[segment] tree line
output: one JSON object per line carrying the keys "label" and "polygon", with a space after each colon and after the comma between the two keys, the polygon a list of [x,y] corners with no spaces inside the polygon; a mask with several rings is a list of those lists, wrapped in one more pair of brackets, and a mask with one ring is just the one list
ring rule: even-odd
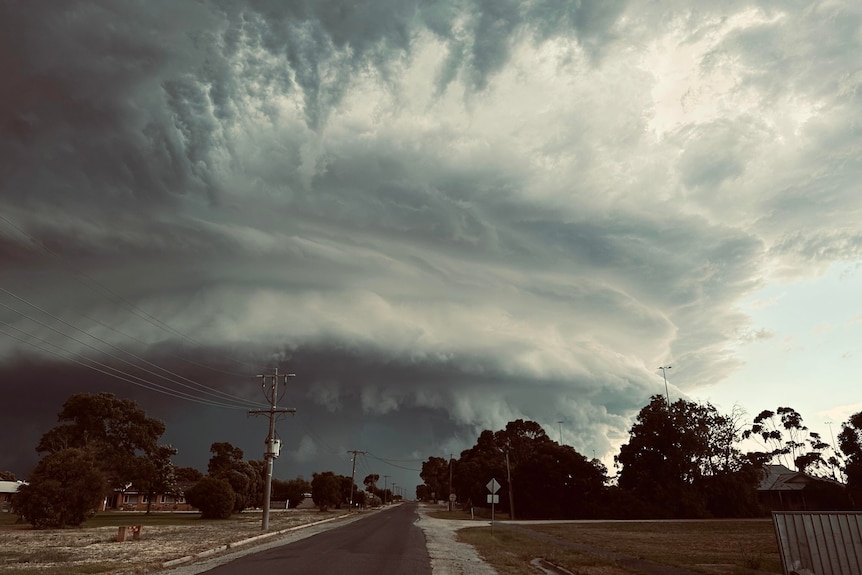
{"label": "tree line", "polygon": [[[445,499],[453,492],[464,507],[486,507],[487,483],[494,477],[501,485],[499,509],[520,518],[745,517],[763,513],[755,492],[767,465],[775,463],[822,478],[820,499],[835,508],[855,508],[862,500],[862,411],[843,422],[836,450],[805,426],[799,413],[788,407],[762,411],[749,423],[738,410],[724,415],[713,406],[680,399],[670,405],[658,394],[638,414],[615,460],[615,476],[596,458],[588,459],[571,447],[554,442],[537,422],[518,420],[495,432],[486,429],[458,459],[431,457],[423,463],[416,495],[421,499]],[[73,395],[64,403],[58,417],[60,424],[45,433],[35,448],[42,457],[12,500],[15,513],[38,529],[79,525],[101,507],[106,497],[130,487],[152,496],[158,493],[182,495],[206,517],[222,517],[263,504],[264,461],[245,459],[242,450],[226,442],[212,443],[206,475],[193,468],[174,466],[175,448],[159,443],[166,425],[150,417],[131,400],[120,399],[109,393]],[[359,489],[351,478],[328,471],[314,474],[310,482],[300,477],[287,481],[272,479],[272,499],[288,501],[293,508],[309,493],[320,510],[392,501],[392,491],[378,488],[379,475],[370,474],[363,480],[364,490]],[[12,473],[0,472],[1,479],[14,480]]]}
{"label": "tree line", "polygon": [[596,458],[589,459],[570,447],[553,441],[538,423],[519,419],[496,432],[485,430],[478,437],[475,445],[450,460],[433,456],[423,463],[420,475],[424,483],[417,487],[417,499],[444,500],[452,493],[463,508],[487,507],[488,483],[493,477],[501,485],[498,509],[516,518],[602,518],[621,519],[654,518],[752,517],[765,513],[756,491],[769,466],[776,463],[819,479],[816,483],[819,504],[834,509],[854,509],[862,500],[862,411],[843,423],[836,450],[805,425],[800,414],[790,407],[762,411],[748,423],[739,409],[725,415],[710,404],[680,399],[669,405],[664,396],[656,395],[640,410],[630,430],[628,439],[614,459],[615,475],[610,476],[606,467]]}
{"label": "tree line", "polygon": [[[172,461],[177,452],[172,446],[159,443],[166,429],[163,422],[149,417],[134,401],[118,398],[110,393],[87,394],[82,392],[67,399],[58,415],[59,425],[44,433],[36,447],[41,458],[13,498],[13,510],[20,518],[38,529],[78,526],[99,509],[107,497],[130,488],[148,495],[148,514],[155,494],[184,495],[189,504],[200,510],[203,518],[228,518],[232,513],[263,506],[265,471],[264,460],[245,460],[242,450],[227,442],[212,443],[206,475],[194,468],[175,466]],[[378,475],[369,475],[364,479],[365,491],[358,489],[351,478],[328,472],[314,473],[311,483],[300,477],[285,481],[273,478],[271,498],[294,508],[310,493],[314,502],[322,510],[351,503],[361,505],[392,499],[391,491],[377,488]],[[15,481],[12,472],[0,472],[0,479]]]}

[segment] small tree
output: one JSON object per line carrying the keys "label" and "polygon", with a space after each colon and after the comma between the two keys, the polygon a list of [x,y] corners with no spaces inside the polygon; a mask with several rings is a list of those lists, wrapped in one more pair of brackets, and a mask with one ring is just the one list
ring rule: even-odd
{"label": "small tree", "polygon": [[447,496],[444,492],[448,482],[448,463],[444,458],[432,456],[423,462],[421,468],[420,477],[426,486],[431,497],[436,500],[441,499]]}
{"label": "small tree", "polygon": [[146,457],[139,458],[134,475],[138,478],[135,486],[147,493],[148,499],[146,514],[150,513],[156,493],[175,493],[177,489],[177,481],[174,468],[171,459],[178,451],[171,446],[157,446],[152,454]]}
{"label": "small tree", "polygon": [[10,471],[0,471],[0,480],[5,481],[16,481],[16,476]]}
{"label": "small tree", "polygon": [[235,494],[229,483],[224,480],[211,477],[204,477],[186,495],[187,501],[193,506],[199,509],[204,519],[225,519],[230,518],[234,508]]}
{"label": "small tree", "polygon": [[374,493],[376,489],[376,484],[379,480],[379,474],[369,474],[364,478],[363,483],[365,486],[367,491]]}
{"label": "small tree", "polygon": [[341,498],[341,481],[339,476],[330,471],[320,473],[314,473],[311,485],[312,499],[321,511],[325,511],[331,506],[335,507],[340,504]]}
{"label": "small tree", "polygon": [[272,498],[276,500],[287,500],[290,508],[295,508],[305,499],[303,494],[312,492],[312,487],[310,483],[301,477],[285,481],[273,479],[272,486]]}
{"label": "small tree", "polygon": [[79,526],[89,517],[93,515],[100,504],[106,485],[105,475],[99,471],[95,460],[90,453],[80,449],[69,448],[57,451],[46,456],[36,465],[27,484],[21,485],[13,500],[13,506],[17,515],[37,529],[47,529]]}
{"label": "small tree", "polygon": [[227,442],[217,442],[212,444],[210,450],[213,455],[208,464],[208,476],[226,480],[231,486],[235,495],[234,512],[240,512],[246,508],[260,505],[262,501],[264,478],[263,480],[264,467],[263,462],[243,460],[243,451]]}

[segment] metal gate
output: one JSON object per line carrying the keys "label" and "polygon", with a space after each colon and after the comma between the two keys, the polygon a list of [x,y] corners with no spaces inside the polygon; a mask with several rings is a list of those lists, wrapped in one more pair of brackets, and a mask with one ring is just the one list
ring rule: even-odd
{"label": "metal gate", "polygon": [[862,575],[862,513],[856,512],[773,512],[772,516],[783,568],[785,575],[812,573],[816,575]]}

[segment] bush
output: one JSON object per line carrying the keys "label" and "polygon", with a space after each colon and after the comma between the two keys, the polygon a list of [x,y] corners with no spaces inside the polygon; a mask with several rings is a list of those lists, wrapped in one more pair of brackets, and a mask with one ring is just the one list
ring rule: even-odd
{"label": "bush", "polygon": [[96,461],[91,454],[79,449],[65,449],[45,456],[35,467],[29,479],[29,484],[22,485],[13,500],[13,506],[17,515],[37,529],[47,529],[79,526],[89,517],[94,515],[102,500],[106,487],[105,475],[97,469]]}
{"label": "bush", "polygon": [[230,517],[234,508],[235,494],[231,486],[227,481],[210,477],[204,477],[185,495],[189,504],[199,509],[204,519],[226,519]]}
{"label": "bush", "polygon": [[325,511],[331,506],[339,506],[341,499],[341,481],[333,472],[329,471],[321,473],[314,473],[311,484],[313,501],[318,506],[321,511]]}

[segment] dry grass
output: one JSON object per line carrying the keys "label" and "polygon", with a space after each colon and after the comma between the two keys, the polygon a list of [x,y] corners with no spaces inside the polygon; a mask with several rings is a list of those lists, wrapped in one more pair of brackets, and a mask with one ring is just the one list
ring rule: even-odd
{"label": "dry grass", "polygon": [[611,561],[594,556],[543,543],[537,543],[534,539],[523,534],[504,529],[496,528],[493,533],[489,527],[463,529],[458,532],[458,540],[473,545],[485,561],[493,566],[500,575],[534,575],[539,572],[529,564],[531,560],[540,557],[556,565],[563,566],[576,575],[631,575],[631,572],[618,567]]}
{"label": "dry grass", "polygon": [[459,533],[462,540],[476,546],[483,558],[490,563],[503,575],[535,573],[528,563],[533,558],[542,557],[579,575],[606,575],[638,572],[624,560],[614,561],[613,553],[662,565],[670,565],[705,573],[717,572],[743,574],[766,573],[781,573],[781,566],[771,521],[730,521],[576,523],[572,524],[520,525],[515,529],[498,526],[492,535],[489,527],[465,529]]}
{"label": "dry grass", "polygon": [[[57,530],[33,530],[26,526],[0,524],[0,575],[98,575],[114,573],[142,573],[156,568],[166,561],[209,550],[261,534],[261,513],[242,513],[221,521],[202,521],[197,514],[154,513],[149,515],[125,512],[109,513],[100,514],[81,528]],[[322,513],[316,510],[292,510],[270,514],[270,532],[342,515],[341,511]],[[142,525],[140,541],[116,542],[119,525]]]}

